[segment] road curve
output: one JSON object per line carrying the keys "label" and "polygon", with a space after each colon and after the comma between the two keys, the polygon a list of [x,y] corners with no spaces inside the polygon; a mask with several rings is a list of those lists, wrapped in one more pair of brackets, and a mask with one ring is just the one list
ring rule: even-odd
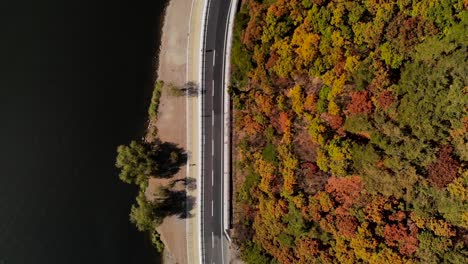
{"label": "road curve", "polygon": [[204,58],[202,77],[203,82],[202,103],[202,147],[203,153],[202,186],[202,249],[203,263],[216,264],[225,262],[225,241],[223,229],[223,122],[223,95],[224,79],[225,49],[227,45],[227,38],[229,11],[231,0],[209,0],[208,4],[205,39],[203,48]]}

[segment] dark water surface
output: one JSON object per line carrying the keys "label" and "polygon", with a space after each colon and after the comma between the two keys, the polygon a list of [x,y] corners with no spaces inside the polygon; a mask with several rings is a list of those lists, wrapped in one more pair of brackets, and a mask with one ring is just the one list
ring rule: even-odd
{"label": "dark water surface", "polygon": [[152,81],[154,47],[157,43],[160,19],[164,3],[157,0],[148,2],[90,1],[19,1],[3,1],[0,5],[0,221],[0,264],[132,263],[155,263],[155,256],[148,240],[128,222],[128,213],[137,190],[120,182],[114,167],[116,146],[142,136]]}

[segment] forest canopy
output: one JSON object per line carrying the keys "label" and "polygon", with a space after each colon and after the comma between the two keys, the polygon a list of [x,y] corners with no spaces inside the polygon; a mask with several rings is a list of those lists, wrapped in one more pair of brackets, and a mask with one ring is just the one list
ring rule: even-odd
{"label": "forest canopy", "polygon": [[231,89],[234,111],[234,139],[235,223],[233,237],[241,249],[242,258],[248,263],[468,263],[468,132],[468,2],[460,0],[386,0],[380,1],[316,0],[243,0],[234,25]]}

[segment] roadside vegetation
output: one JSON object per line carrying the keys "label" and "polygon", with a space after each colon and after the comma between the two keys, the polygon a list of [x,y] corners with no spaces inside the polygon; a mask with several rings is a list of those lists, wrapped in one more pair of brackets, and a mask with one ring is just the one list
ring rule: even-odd
{"label": "roadside vegetation", "polygon": [[[149,109],[149,124],[146,141],[132,141],[127,145],[121,145],[117,147],[116,167],[120,170],[119,177],[123,182],[138,186],[138,194],[135,202],[131,207],[129,216],[131,221],[137,228],[140,232],[147,232],[150,236],[152,243],[158,252],[162,252],[164,245],[156,228],[162,223],[165,217],[173,215],[183,218],[189,217],[187,214],[192,198],[186,196],[185,187],[183,191],[173,187],[181,180],[173,180],[163,185],[158,185],[156,190],[148,190],[148,182],[150,178],[158,178],[169,179],[179,171],[180,167],[186,163],[187,157],[183,149],[170,142],[163,142],[158,138],[156,124],[159,104],[164,85],[163,81],[157,81],[154,90]],[[183,184],[189,186],[193,183],[186,179]]]}
{"label": "roadside vegetation", "polygon": [[244,0],[236,17],[232,54],[232,81],[230,90],[234,109],[234,188],[235,198],[233,239],[240,247],[243,260],[252,263],[468,263],[468,63],[468,3],[461,0],[334,1],[320,0]]}
{"label": "roadside vegetation", "polygon": [[160,99],[164,86],[164,82],[160,80],[155,83],[149,108],[148,109],[148,113],[150,120],[157,120],[157,116]]}

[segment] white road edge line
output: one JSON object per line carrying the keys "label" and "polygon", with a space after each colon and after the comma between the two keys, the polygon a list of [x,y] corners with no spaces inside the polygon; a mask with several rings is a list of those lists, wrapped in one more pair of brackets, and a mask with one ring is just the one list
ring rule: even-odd
{"label": "white road edge line", "polygon": [[212,188],[214,185],[214,172],[212,169],[212,175],[211,179],[212,183]]}
{"label": "white road edge line", "polygon": [[212,97],[214,97],[214,78],[212,81]]}
{"label": "white road edge line", "polygon": [[211,232],[212,242],[212,248],[214,248],[214,234],[215,233]]}
{"label": "white road edge line", "polygon": [[215,58],[216,50],[213,50],[213,68],[215,65]]}
{"label": "white road edge line", "polygon": [[214,203],[212,199],[211,202],[211,216],[214,216]]}

